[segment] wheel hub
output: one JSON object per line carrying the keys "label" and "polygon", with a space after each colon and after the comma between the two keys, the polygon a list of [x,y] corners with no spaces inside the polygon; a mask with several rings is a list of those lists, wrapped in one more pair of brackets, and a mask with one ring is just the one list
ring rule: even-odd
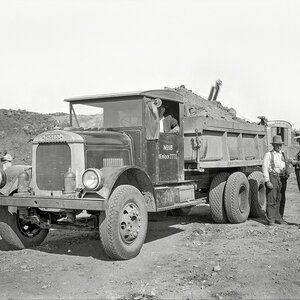
{"label": "wheel hub", "polygon": [[129,244],[133,243],[136,238],[138,237],[140,230],[141,225],[142,223],[141,216],[139,210],[137,206],[131,203],[124,207],[124,208],[121,215],[120,226],[120,232],[122,240],[126,243]]}
{"label": "wheel hub", "polygon": [[26,237],[33,237],[38,234],[41,230],[37,225],[29,223],[30,222],[25,222],[25,221],[18,217],[17,221],[17,225],[21,233]]}

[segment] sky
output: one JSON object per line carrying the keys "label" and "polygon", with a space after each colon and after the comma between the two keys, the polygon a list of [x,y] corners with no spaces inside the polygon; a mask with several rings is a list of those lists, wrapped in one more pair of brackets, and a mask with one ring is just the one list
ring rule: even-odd
{"label": "sky", "polygon": [[269,120],[279,119],[289,121],[294,128],[300,129],[300,107],[298,83],[300,72],[300,1],[293,0],[120,0],[0,0],[0,108],[9,109],[23,109],[39,113],[68,112],[68,106],[64,99],[76,96],[145,90],[184,85],[197,94],[207,98],[211,87],[218,78],[223,82],[218,99],[224,106],[233,107],[238,115],[252,121],[258,121],[257,116],[265,115]]}

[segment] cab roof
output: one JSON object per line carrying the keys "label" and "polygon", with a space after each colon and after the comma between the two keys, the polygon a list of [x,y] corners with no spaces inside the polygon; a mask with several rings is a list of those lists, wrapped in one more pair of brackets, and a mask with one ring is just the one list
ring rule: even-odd
{"label": "cab roof", "polygon": [[143,97],[154,98],[159,98],[162,100],[167,100],[176,102],[183,103],[183,95],[176,91],[168,89],[160,89],[156,90],[151,90],[131,92],[121,93],[103,94],[83,96],[70,98],[63,100],[71,103],[78,103],[83,104],[86,102],[97,100],[102,102],[112,100],[126,100],[135,99]]}

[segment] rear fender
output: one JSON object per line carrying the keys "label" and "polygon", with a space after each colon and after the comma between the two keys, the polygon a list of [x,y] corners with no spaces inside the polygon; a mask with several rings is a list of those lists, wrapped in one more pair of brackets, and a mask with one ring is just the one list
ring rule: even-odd
{"label": "rear fender", "polygon": [[102,188],[97,192],[100,196],[108,200],[110,196],[114,189],[120,185],[131,185],[137,188],[144,196],[147,209],[147,211],[156,211],[156,200],[154,188],[150,179],[148,175],[144,171],[144,170],[138,167],[126,166],[125,167],[103,168],[102,167],[101,171],[104,177],[104,184]]}

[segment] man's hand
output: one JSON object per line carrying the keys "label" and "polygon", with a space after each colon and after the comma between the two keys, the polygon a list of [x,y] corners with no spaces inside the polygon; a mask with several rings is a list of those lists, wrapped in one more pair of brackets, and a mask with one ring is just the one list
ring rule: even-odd
{"label": "man's hand", "polygon": [[298,163],[297,162],[295,159],[288,159],[288,162],[294,166]]}
{"label": "man's hand", "polygon": [[267,182],[266,183],[267,188],[272,189],[273,189],[273,184],[269,181]]}

